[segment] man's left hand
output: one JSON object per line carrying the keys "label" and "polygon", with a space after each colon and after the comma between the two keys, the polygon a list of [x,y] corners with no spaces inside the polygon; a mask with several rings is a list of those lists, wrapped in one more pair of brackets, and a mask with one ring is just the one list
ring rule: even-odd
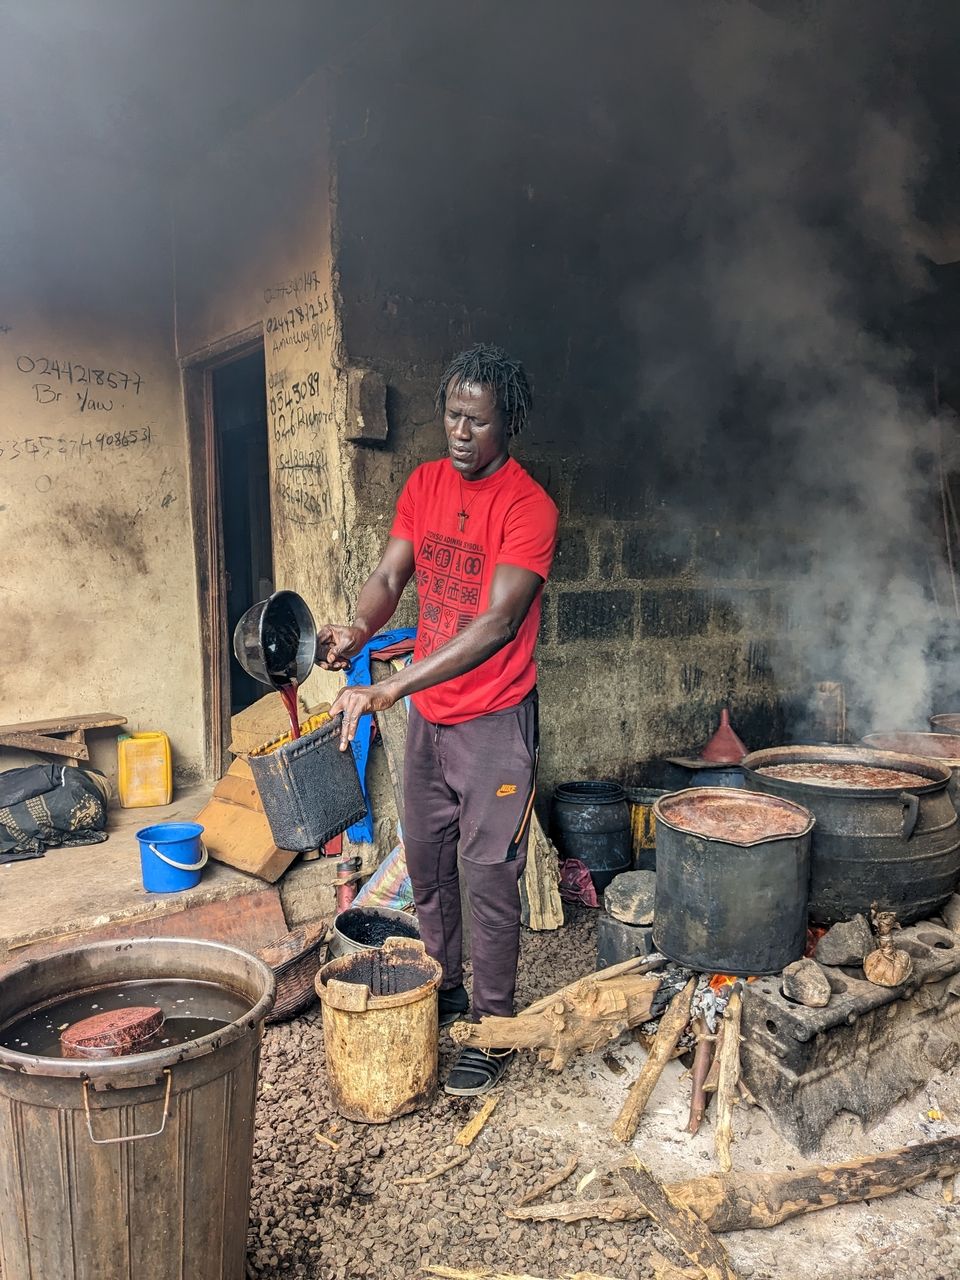
{"label": "man's left hand", "polygon": [[342,712],[343,718],[341,728],[340,750],[345,752],[355,737],[360,716],[391,708],[396,701],[396,696],[386,687],[386,683],[375,686],[350,686],[341,691],[330,710],[331,718]]}

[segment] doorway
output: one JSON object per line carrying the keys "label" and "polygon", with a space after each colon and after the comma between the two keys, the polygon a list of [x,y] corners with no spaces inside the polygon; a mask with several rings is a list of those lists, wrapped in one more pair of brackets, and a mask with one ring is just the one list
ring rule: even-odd
{"label": "doorway", "polygon": [[262,345],[249,354],[212,370],[213,416],[218,470],[225,601],[225,642],[229,657],[229,693],[227,701],[232,716],[263,696],[264,687],[244,671],[233,653],[232,637],[237,623],[250,606],[273,593],[273,565],[264,352]]}
{"label": "doorway", "polygon": [[232,716],[261,697],[266,689],[242,670],[233,653],[233,632],[240,617],[253,604],[272,593],[274,572],[271,519],[264,342],[259,324],[183,359],[198,580],[204,695],[204,734],[207,775],[219,779],[227,762]]}

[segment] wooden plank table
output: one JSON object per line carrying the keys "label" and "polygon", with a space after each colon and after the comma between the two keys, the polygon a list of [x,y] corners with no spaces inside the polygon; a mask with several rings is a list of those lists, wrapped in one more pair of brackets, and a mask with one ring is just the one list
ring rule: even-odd
{"label": "wooden plank table", "polygon": [[108,711],[88,714],[68,715],[55,718],[0,726],[0,745],[23,750],[49,754],[66,758],[68,763],[75,765],[80,761],[88,761],[90,757],[85,735],[89,729],[118,727],[127,724],[127,718]]}

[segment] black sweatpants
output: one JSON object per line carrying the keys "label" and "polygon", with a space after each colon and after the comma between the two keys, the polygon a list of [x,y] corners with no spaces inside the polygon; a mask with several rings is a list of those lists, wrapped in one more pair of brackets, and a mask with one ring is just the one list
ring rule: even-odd
{"label": "black sweatpants", "polygon": [[538,704],[535,690],[520,705],[454,725],[435,725],[410,707],[406,742],[404,787],[405,809],[404,841],[421,934],[427,950],[442,965],[444,990],[462,983],[462,925],[459,874],[466,877],[471,916],[472,1002],[475,1015],[512,1016],[519,946],[520,914],[519,883],[525,865],[538,752]]}

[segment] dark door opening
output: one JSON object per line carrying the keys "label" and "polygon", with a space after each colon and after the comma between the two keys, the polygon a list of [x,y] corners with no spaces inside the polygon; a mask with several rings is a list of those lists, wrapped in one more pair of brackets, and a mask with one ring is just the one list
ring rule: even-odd
{"label": "dark door opening", "polygon": [[225,612],[222,641],[229,656],[229,690],[225,702],[233,715],[261,697],[267,690],[243,670],[233,654],[232,634],[240,617],[253,604],[272,594],[274,573],[271,522],[264,350],[262,345],[250,353],[212,369],[212,410],[218,470],[219,512],[222,535]]}

